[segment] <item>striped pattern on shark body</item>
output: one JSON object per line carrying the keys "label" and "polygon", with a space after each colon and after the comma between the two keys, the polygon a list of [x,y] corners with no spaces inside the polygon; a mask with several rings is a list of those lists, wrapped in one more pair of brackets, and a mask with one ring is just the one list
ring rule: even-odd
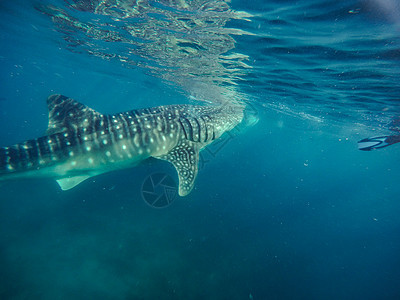
{"label": "striped pattern on shark body", "polygon": [[0,172],[14,172],[31,170],[40,168],[43,165],[49,166],[50,165],[55,164],[59,161],[71,156],[71,150],[80,148],[75,146],[82,142],[78,131],[71,130],[66,132],[54,134],[30,140],[24,142],[13,146],[0,148]]}

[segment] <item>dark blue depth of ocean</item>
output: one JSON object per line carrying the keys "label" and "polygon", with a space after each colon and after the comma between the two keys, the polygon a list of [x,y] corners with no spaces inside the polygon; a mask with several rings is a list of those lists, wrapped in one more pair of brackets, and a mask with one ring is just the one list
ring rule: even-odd
{"label": "dark blue depth of ocean", "polygon": [[[400,3],[394,0],[338,1],[254,1],[234,0],[223,6],[221,1],[136,1],[88,1],[18,1],[0,1],[0,146],[6,146],[45,134],[47,123],[46,97],[56,92],[67,95],[103,113],[113,113],[143,107],[182,103],[196,103],[189,94],[218,95],[219,89],[192,90],[185,80],[190,77],[193,82],[211,79],[216,86],[232,88],[257,112],[259,123],[224,137],[219,146],[202,151],[202,165],[193,191],[186,197],[178,197],[166,208],[153,208],[144,201],[141,193],[147,176],[156,173],[167,174],[177,181],[176,171],[168,162],[152,159],[136,167],[93,177],[71,190],[62,192],[54,180],[38,179],[0,182],[0,299],[400,299],[400,144],[369,152],[358,151],[357,141],[370,136],[398,134],[400,87]],[[147,4],[164,12],[151,15],[150,21],[137,16],[124,17],[125,9],[134,7],[142,14]],[[129,24],[148,33],[129,42],[125,28]],[[202,19],[202,14],[231,15],[220,23]],[[190,30],[165,26],[171,18],[192,26]],[[215,66],[203,58],[209,56],[214,60],[224,54],[226,63]],[[195,2],[202,9],[190,11]],[[247,12],[235,18],[229,13]],[[93,10],[109,3],[101,12]],[[174,2],[189,5],[176,8]],[[203,33],[195,26],[207,26]],[[189,17],[200,21],[188,23]]]}

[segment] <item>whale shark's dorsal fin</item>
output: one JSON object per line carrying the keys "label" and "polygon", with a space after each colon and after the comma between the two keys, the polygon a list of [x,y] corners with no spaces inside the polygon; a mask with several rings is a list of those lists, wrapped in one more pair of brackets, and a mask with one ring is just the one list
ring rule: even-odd
{"label": "whale shark's dorsal fin", "polygon": [[97,118],[102,116],[101,114],[90,108],[85,105],[65,96],[56,94],[49,96],[47,101],[49,116],[49,122],[47,132],[48,135],[56,133],[65,131],[72,128],[76,128],[83,125],[88,125],[88,123]]}
{"label": "whale shark's dorsal fin", "polygon": [[158,158],[171,162],[174,166],[177,171],[179,180],[179,196],[185,196],[190,193],[193,188],[196,177],[198,172],[199,154],[199,147],[196,143],[186,140],[182,140],[167,154]]}

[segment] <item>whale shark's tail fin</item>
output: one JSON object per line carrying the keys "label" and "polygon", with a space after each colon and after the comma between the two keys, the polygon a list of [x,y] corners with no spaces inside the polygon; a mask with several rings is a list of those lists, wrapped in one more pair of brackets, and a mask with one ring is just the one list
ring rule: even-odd
{"label": "whale shark's tail fin", "polygon": [[379,137],[374,137],[362,139],[363,140],[358,141],[358,146],[359,150],[367,151],[371,151],[371,150],[383,148],[399,142],[400,142],[400,136],[377,136]]}

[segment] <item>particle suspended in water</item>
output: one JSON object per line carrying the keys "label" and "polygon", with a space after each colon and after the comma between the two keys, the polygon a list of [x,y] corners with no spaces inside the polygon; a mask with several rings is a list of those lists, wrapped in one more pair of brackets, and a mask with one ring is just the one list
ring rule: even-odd
{"label": "particle suspended in water", "polygon": [[353,14],[357,14],[361,11],[360,10],[358,7],[357,9],[349,10],[348,13]]}

